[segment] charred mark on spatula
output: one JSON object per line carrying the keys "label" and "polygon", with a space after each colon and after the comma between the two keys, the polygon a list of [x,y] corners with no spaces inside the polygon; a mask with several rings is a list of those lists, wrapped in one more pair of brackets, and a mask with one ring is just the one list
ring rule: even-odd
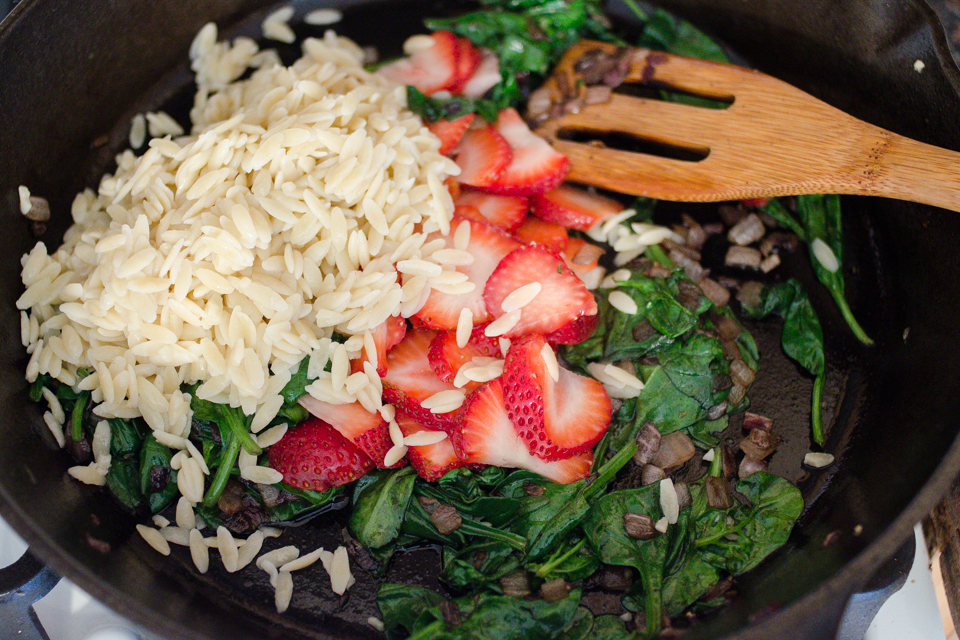
{"label": "charred mark on spatula", "polygon": [[704,160],[709,156],[710,150],[705,147],[675,145],[658,140],[636,136],[622,132],[614,131],[605,131],[601,132],[589,130],[570,128],[559,129],[555,136],[559,139],[601,148],[613,149],[689,162],[699,162]]}

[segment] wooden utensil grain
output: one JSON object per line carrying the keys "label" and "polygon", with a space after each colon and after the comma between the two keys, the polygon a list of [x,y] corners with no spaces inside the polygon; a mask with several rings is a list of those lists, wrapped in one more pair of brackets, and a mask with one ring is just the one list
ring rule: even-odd
{"label": "wooden utensil grain", "polygon": [[[624,50],[606,42],[582,41],[569,50],[546,85],[560,115],[544,120],[537,130],[571,160],[570,180],[623,193],[677,201],[717,201],[812,193],[831,193],[881,196],[923,203],[960,211],[960,153],[912,140],[855,118],[782,81],[753,70],[731,65],[640,49]],[[608,101],[589,105],[590,89],[581,70],[600,55],[620,60],[623,83],[682,92],[730,104],[725,108],[706,108],[613,92]],[[686,150],[702,158],[697,160],[678,159],[609,146],[598,140],[611,140],[611,134]]]}

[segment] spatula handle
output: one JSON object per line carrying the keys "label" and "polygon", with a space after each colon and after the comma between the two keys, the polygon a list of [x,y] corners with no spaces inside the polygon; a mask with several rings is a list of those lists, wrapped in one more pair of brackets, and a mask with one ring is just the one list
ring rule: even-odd
{"label": "spatula handle", "polygon": [[889,132],[883,131],[870,155],[869,164],[863,168],[864,179],[874,187],[865,191],[876,191],[871,194],[927,204],[955,211],[960,211],[960,153],[924,143]]}

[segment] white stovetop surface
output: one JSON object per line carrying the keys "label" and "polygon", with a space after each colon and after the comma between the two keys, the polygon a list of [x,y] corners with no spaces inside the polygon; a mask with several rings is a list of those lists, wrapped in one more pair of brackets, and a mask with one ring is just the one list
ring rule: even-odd
{"label": "white stovetop surface", "polygon": [[[918,552],[905,586],[884,604],[863,640],[944,640],[945,634],[922,534],[918,526],[916,530]],[[109,610],[65,578],[46,596],[35,605],[36,612],[50,640],[141,640],[142,636],[133,625]],[[0,519],[0,566],[7,566],[20,557],[28,546]]]}

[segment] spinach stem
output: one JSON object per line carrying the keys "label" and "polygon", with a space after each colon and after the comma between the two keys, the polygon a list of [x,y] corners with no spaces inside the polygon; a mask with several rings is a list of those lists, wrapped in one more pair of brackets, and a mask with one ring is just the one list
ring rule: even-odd
{"label": "spinach stem", "polygon": [[437,620],[432,623],[424,627],[415,633],[409,636],[408,640],[425,640],[436,637],[444,628],[446,624],[443,620]]}
{"label": "spinach stem", "polygon": [[709,537],[700,539],[695,542],[695,547],[699,548],[716,542],[728,535],[737,533],[756,516],[759,507],[757,505],[748,516],[743,518],[740,522],[731,527],[723,529],[723,530]]}
{"label": "spinach stem", "polygon": [[633,12],[637,19],[643,22],[647,21],[649,18],[648,14],[633,0],[624,0],[624,4]]}
{"label": "spinach stem", "polygon": [[604,464],[600,468],[596,479],[584,489],[584,495],[588,497],[605,487],[614,477],[627,462],[631,459],[638,449],[636,442],[632,440],[626,445]]}
{"label": "spinach stem", "polygon": [[480,536],[485,538],[502,542],[510,547],[519,551],[524,551],[528,540],[523,536],[507,531],[488,526],[472,520],[464,518],[458,530],[468,534]]}
{"label": "spinach stem", "polygon": [[221,455],[218,469],[212,480],[209,488],[203,500],[204,506],[211,508],[216,505],[226,486],[231,474],[232,469],[236,463],[241,445],[239,438],[234,437]]}
{"label": "spinach stem", "polygon": [[223,419],[229,427],[235,438],[243,447],[246,452],[253,455],[260,455],[263,450],[255,441],[245,421],[238,418],[238,412],[233,410],[226,406],[221,413]]}
{"label": "spinach stem", "polygon": [[670,259],[666,253],[660,245],[650,245],[646,248],[645,253],[646,257],[656,262],[669,269],[673,269],[677,267]]}
{"label": "spinach stem", "polygon": [[723,455],[721,445],[718,444],[714,449],[714,457],[709,467],[708,475],[714,477],[722,477],[723,459]]}
{"label": "spinach stem", "polygon": [[825,373],[820,373],[815,379],[813,387],[811,413],[812,433],[812,437],[815,443],[819,445],[823,445],[825,440],[822,418],[822,398],[825,380]]}
{"label": "spinach stem", "polygon": [[558,558],[550,560],[537,568],[535,572],[536,575],[541,578],[545,578],[549,574],[551,570],[560,565],[568,559],[580,551],[588,539],[584,537],[580,542],[575,545],[570,550],[563,554]]}
{"label": "spinach stem", "polygon": [[875,343],[866,333],[855,318],[851,309],[842,291],[836,287],[828,287],[843,317],[856,337],[864,344],[869,346]]}
{"label": "spinach stem", "polygon": [[82,422],[83,414],[89,400],[90,396],[89,392],[84,392],[77,397],[71,413],[71,436],[74,442],[79,442],[83,439],[82,426]]}

